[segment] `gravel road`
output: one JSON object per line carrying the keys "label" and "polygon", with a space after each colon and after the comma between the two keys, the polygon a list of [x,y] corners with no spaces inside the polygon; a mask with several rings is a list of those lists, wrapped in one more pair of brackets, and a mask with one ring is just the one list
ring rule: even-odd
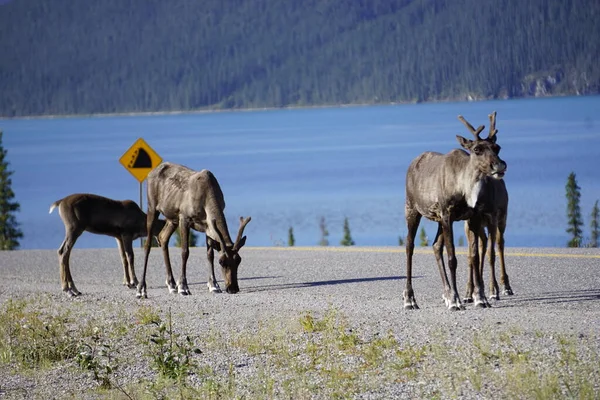
{"label": "gravel road", "polygon": [[[600,344],[600,249],[508,248],[506,260],[514,296],[501,296],[501,301],[491,301],[491,309],[477,309],[468,304],[465,311],[451,312],[445,307],[441,297],[441,282],[431,249],[418,249],[414,257],[413,285],[420,310],[404,311],[401,296],[405,281],[406,256],[400,248],[246,248],[241,251],[243,259],[239,272],[240,294],[210,294],[206,287],[207,265],[205,252],[202,248],[191,249],[188,271],[191,296],[169,294],[164,283],[165,274],[160,250],[152,249],[148,274],[148,299],[136,299],[135,291],[121,286],[122,270],[117,249],[74,249],[71,259],[71,270],[76,286],[84,294],[77,298],[69,298],[61,292],[56,252],[45,250],[0,252],[0,304],[9,299],[43,297],[52,305],[87,310],[94,315],[101,315],[111,306],[132,314],[142,305],[171,310],[185,322],[185,329],[201,336],[209,331],[236,332],[256,330],[257,322],[298,317],[307,312],[322,316],[335,307],[365,338],[391,331],[398,340],[418,344],[429,343],[433,332],[441,330],[451,338],[460,338],[473,332],[518,330],[524,336],[544,333],[588,338]],[[67,382],[52,370],[37,378],[19,374],[0,378],[0,397],[41,397],[44,392],[51,398],[81,396],[81,385],[89,385],[88,381],[76,379]],[[394,391],[394,397],[410,397],[417,393],[407,386],[372,391],[365,398],[382,398]],[[466,280],[466,256],[463,248],[458,250],[459,290],[463,296]],[[140,366],[131,370],[125,380],[148,376]],[[179,249],[172,248],[171,253],[175,275],[179,272]],[[143,257],[141,249],[136,248],[136,273],[140,277]],[[485,397],[469,391],[458,394],[462,397]],[[22,387],[28,388],[18,394],[14,390]],[[444,399],[445,391],[434,392]],[[228,354],[229,359],[243,356]],[[49,386],[41,393],[40,385]],[[488,288],[487,269],[484,277]]]}

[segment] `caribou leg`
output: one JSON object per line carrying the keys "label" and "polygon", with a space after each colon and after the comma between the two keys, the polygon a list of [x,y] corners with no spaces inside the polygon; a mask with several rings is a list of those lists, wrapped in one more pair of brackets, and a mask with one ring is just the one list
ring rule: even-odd
{"label": "caribou leg", "polygon": [[443,300],[448,307],[451,298],[450,294],[452,289],[449,282],[443,257],[444,239],[443,231],[441,223],[438,223],[438,227],[434,241],[433,246],[434,253],[438,267],[444,289],[443,296]]}
{"label": "caribou leg", "polygon": [[137,298],[147,298],[146,277],[149,256],[151,248],[152,242],[152,234],[154,225],[158,219],[159,213],[154,207],[149,204],[148,208],[147,219],[147,236],[146,241],[144,245],[144,251],[145,255],[143,272],[141,280],[138,284],[136,295]]}
{"label": "caribou leg", "polygon": [[509,282],[509,278],[506,272],[505,264],[504,249],[505,243],[504,238],[504,234],[506,226],[506,215],[498,221],[498,230],[497,241],[501,272],[500,277],[500,282],[503,287],[503,295],[513,295],[513,292]]}
{"label": "caribou leg", "polygon": [[414,241],[422,215],[415,210],[408,207],[406,204],[405,212],[408,230],[406,241],[406,254],[407,258],[406,275],[406,286],[403,294],[404,304],[404,309],[408,310],[413,309],[419,309],[419,308],[415,299],[412,284],[412,261],[414,249]]}
{"label": "caribou leg", "polygon": [[[473,259],[471,253],[471,248],[469,245],[468,248],[469,253],[468,258],[469,265],[468,266],[468,278],[466,292],[465,296],[462,300],[466,303],[471,303],[474,301],[473,297],[475,273],[474,268],[478,268],[480,272],[480,276],[483,277],[484,262],[485,258],[488,240],[486,235],[485,228],[481,225],[478,236],[480,253],[479,261],[479,265],[477,266],[472,265],[471,263]],[[468,239],[469,233],[468,221],[465,221],[464,228],[465,226],[465,234]]]}
{"label": "caribou leg", "polygon": [[127,258],[121,237],[115,237],[118,247],[124,272],[123,285],[126,286],[131,287],[130,284],[130,279]]}
{"label": "caribou leg", "polygon": [[488,243],[491,245],[492,241],[489,241],[486,232],[485,227],[481,226],[479,230],[479,236],[478,234],[479,242],[479,249],[480,253],[479,262],[479,272],[482,282],[484,282],[483,274],[484,266]]}
{"label": "caribou leg", "polygon": [[168,247],[169,241],[177,226],[170,221],[167,221],[164,228],[161,231],[159,235],[159,239],[163,255],[164,262],[166,271],[166,284],[168,289],[170,293],[177,293],[177,287],[173,276],[172,267],[170,261],[169,251]]}
{"label": "caribou leg", "polygon": [[216,279],[214,268],[214,248],[215,242],[206,235],[207,256],[208,262],[208,278],[207,285],[210,292],[218,293],[222,293],[222,292]]}
{"label": "caribou leg", "polygon": [[[466,303],[470,303],[474,301],[472,297],[474,288],[473,281],[473,266],[471,263],[471,248],[472,247],[468,246],[468,253],[469,251],[468,258],[469,262],[468,266],[467,277],[466,293],[463,300]],[[469,238],[469,232],[468,221],[465,221],[464,226],[465,237]]]}
{"label": "caribou leg", "polygon": [[124,235],[126,236],[117,237],[117,241],[123,263],[124,273],[124,284],[129,288],[134,288],[138,285],[138,280],[135,273],[134,258],[133,244],[133,240],[131,236]]}
{"label": "caribou leg", "polygon": [[188,287],[186,271],[188,258],[189,258],[189,246],[190,224],[185,218],[180,218],[180,222],[179,226],[181,239],[181,254],[182,258],[181,273],[178,283],[177,282],[178,293],[182,295],[190,295],[191,293]]}
{"label": "caribou leg", "polygon": [[[497,228],[496,224],[491,224],[488,226],[489,238],[489,249],[490,281],[490,298],[496,300],[500,300],[499,293],[499,288],[498,283],[496,279],[495,267],[496,263],[496,258],[495,245],[497,238]],[[482,261],[481,276],[483,282],[483,259]]]}
{"label": "caribou leg", "polygon": [[448,309],[453,310],[460,310],[465,308],[461,302],[458,294],[456,280],[457,261],[455,253],[455,249],[453,241],[453,228],[451,219],[446,217],[442,219],[441,223],[444,239],[447,254],[449,270],[450,270],[450,289],[449,293],[445,293],[445,298]]}
{"label": "caribou leg", "polygon": [[70,257],[71,251],[76,241],[83,231],[79,230],[67,229],[64,241],[62,243],[58,251],[62,290],[70,296],[78,296],[81,294],[75,286],[70,271]]}
{"label": "caribou leg", "polygon": [[481,230],[481,220],[477,217],[469,219],[468,224],[469,228],[468,233],[469,257],[469,267],[472,271],[475,289],[473,295],[473,299],[476,307],[483,308],[491,307],[485,296],[484,290],[484,286],[480,271],[479,246],[478,247],[480,228]]}

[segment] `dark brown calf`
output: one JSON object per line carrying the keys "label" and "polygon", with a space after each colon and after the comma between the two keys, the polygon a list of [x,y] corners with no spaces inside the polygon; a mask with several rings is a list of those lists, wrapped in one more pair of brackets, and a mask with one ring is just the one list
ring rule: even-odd
{"label": "dark brown calf", "polygon": [[[135,287],[138,281],[135,274],[133,246],[133,240],[146,236],[146,215],[135,202],[128,200],[119,201],[93,194],[73,194],[52,203],[49,213],[53,212],[54,208],[58,207],[60,216],[65,226],[65,238],[58,250],[60,272],[63,291],[72,296],[77,296],[81,294],[75,286],[70,271],[69,259],[71,251],[76,241],[84,231],[114,237],[118,244],[124,271],[124,284],[131,288]],[[152,236],[157,236],[165,224],[164,220],[157,222],[152,231]]]}

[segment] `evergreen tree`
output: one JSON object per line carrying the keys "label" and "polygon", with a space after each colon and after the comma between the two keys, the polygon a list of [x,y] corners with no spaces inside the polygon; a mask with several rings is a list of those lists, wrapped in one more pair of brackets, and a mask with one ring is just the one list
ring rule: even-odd
{"label": "evergreen tree", "polygon": [[404,240],[402,236],[399,236],[398,240],[398,244],[399,246],[403,246],[405,244]]}
{"label": "evergreen tree", "polygon": [[345,246],[351,246],[355,245],[355,243],[352,238],[351,235],[348,218],[347,217],[344,219],[343,232],[343,238],[340,243],[340,245]]}
{"label": "evergreen tree", "polygon": [[567,209],[568,227],[566,232],[570,234],[571,238],[568,243],[568,247],[580,247],[582,239],[582,226],[583,224],[580,207],[580,196],[581,198],[580,188],[577,184],[575,172],[571,172],[568,178],[566,186]]}
{"label": "evergreen tree", "polygon": [[[270,0],[258,2],[180,0],[177,5],[161,0],[130,1],[114,0],[67,2],[0,1],[0,52],[2,59],[0,78],[0,116],[10,116],[269,107],[457,100],[569,94],[600,94],[600,65],[592,55],[598,53],[600,34],[589,34],[597,31],[600,2],[596,0],[499,0],[492,2],[400,0],[396,1],[308,0],[301,2]],[[472,21],[481,22],[473,30]],[[481,64],[480,59],[495,61]]]}
{"label": "evergreen tree", "polygon": [[424,247],[428,246],[428,240],[426,232],[424,228],[425,227],[422,227],[420,233],[420,246]]}
{"label": "evergreen tree", "polygon": [[599,202],[597,199],[592,209],[590,226],[591,230],[591,236],[590,247],[598,247],[598,243],[600,231],[599,220],[600,215]]}
{"label": "evergreen tree", "polygon": [[[197,241],[198,239],[197,234],[190,229],[188,241],[189,245],[189,247],[196,247],[197,245]],[[176,229],[175,232],[176,237],[175,246],[177,247],[181,247],[181,236],[180,229]]]}
{"label": "evergreen tree", "polygon": [[319,245],[324,246],[328,246],[329,244],[328,239],[329,233],[326,227],[325,219],[326,218],[322,216],[319,223],[319,226],[321,234],[321,238],[319,242]]}
{"label": "evergreen tree", "polygon": [[295,244],[295,238],[293,233],[293,229],[291,226],[288,231],[288,246],[293,247]]}
{"label": "evergreen tree", "polygon": [[9,164],[6,158],[7,153],[2,144],[2,131],[0,131],[0,250],[13,250],[19,248],[19,239],[23,237],[21,230],[14,214],[20,209],[20,204],[14,200],[15,195],[11,187],[13,181],[9,178],[14,172],[9,170]]}

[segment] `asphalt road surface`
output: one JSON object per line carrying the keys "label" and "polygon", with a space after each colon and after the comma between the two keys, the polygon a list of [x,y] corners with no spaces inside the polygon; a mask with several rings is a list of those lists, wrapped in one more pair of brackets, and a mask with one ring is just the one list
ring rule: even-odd
{"label": "asphalt road surface", "polygon": [[[492,309],[477,309],[468,303],[465,311],[454,313],[447,310],[442,300],[442,286],[431,248],[416,248],[413,271],[413,287],[420,310],[403,311],[402,297],[405,281],[406,256],[402,248],[323,247],[307,248],[258,248],[246,247],[241,253],[243,259],[239,272],[240,293],[235,295],[209,293],[206,286],[207,264],[204,247],[192,249],[188,263],[188,280],[192,295],[187,297],[169,294],[165,284],[165,273],[160,249],[152,249],[148,271],[148,302],[197,303],[232,321],[238,321],[258,315],[296,311],[321,311],[333,306],[363,322],[370,319],[385,325],[394,325],[400,320],[419,320],[440,323],[471,316],[487,320],[512,321],[518,324],[553,325],[569,330],[591,328],[600,329],[600,249],[508,248],[506,254],[507,268],[514,296],[501,296],[500,301],[491,301]],[[52,250],[0,251],[0,300],[35,293],[61,293],[57,254]],[[124,303],[136,303],[135,291],[121,286],[123,274],[117,249],[75,249],[71,257],[71,272],[76,286],[82,293],[81,301],[97,297],[114,299]],[[466,281],[466,254],[464,249],[458,249],[458,278],[459,294],[463,297]],[[179,273],[180,249],[171,248],[171,258],[176,279]],[[141,277],[143,260],[142,249],[136,248],[136,274]],[[484,274],[487,292],[489,284],[488,268]],[[217,263],[216,274],[221,283],[221,274]],[[587,316],[583,325],[581,315]]]}

